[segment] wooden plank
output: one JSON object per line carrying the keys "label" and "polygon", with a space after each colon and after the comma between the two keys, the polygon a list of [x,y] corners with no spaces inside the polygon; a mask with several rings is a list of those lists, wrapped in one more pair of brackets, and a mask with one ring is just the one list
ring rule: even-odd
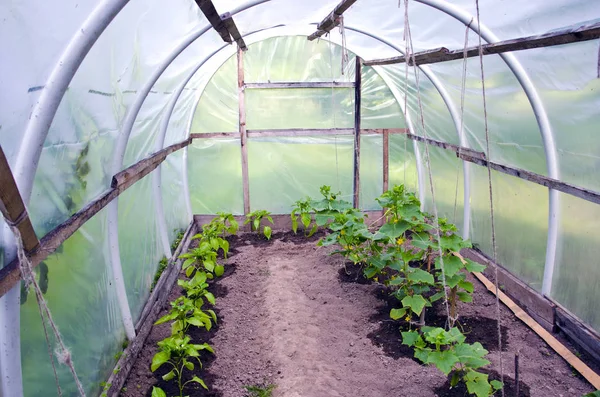
{"label": "wooden plank", "polygon": [[353,170],[354,174],[353,191],[353,204],[354,208],[359,208],[360,180],[360,163],[361,119],[361,90],[362,68],[362,59],[356,55],[355,62],[355,89],[354,112],[354,159]]}
{"label": "wooden plank", "polygon": [[[175,284],[180,272],[181,266],[181,261],[174,255],[168,266],[159,279],[152,294],[150,299],[146,302],[142,316],[136,328],[136,337],[123,352],[109,378],[105,383],[109,385],[106,396],[117,397],[121,394],[121,390],[126,381],[129,374],[135,363],[138,356],[141,351],[150,332],[161,311],[167,303],[170,292]],[[192,221],[187,229],[186,236],[182,241],[179,252],[186,251],[190,243],[190,238],[197,229],[196,223]]]}
{"label": "wooden plank", "polygon": [[25,251],[30,251],[34,249],[39,245],[39,241],[36,235],[23,200],[20,193],[9,164],[1,146],[0,147],[0,211],[8,224],[15,227],[19,230]]}
{"label": "wooden plank", "polygon": [[[354,128],[331,128],[329,129],[281,129],[259,130],[247,130],[247,138],[274,137],[285,137],[308,136],[331,135],[354,135]],[[215,132],[213,133],[193,133],[190,135],[191,139],[233,138],[240,138],[240,133],[222,132]],[[383,134],[385,132],[389,134],[405,134],[409,131],[404,128],[399,128],[395,129],[361,129],[361,135],[368,135]]]}
{"label": "wooden plank", "polygon": [[214,6],[211,0],[194,0],[212,26],[225,42],[232,43],[233,41],[228,30]]}
{"label": "wooden plank", "polygon": [[[154,169],[165,159],[167,155],[188,145],[191,139],[170,146],[144,159],[113,177],[111,188],[104,192],[68,219],[43,237],[36,248],[27,253],[31,263],[34,268],[52,253],[80,228],[84,224],[128,188],[141,179]],[[2,296],[18,283],[21,278],[17,259],[0,270],[0,297]],[[133,174],[133,170],[137,170],[138,174]]]}
{"label": "wooden plank", "polygon": [[237,56],[238,86],[239,102],[239,130],[241,146],[242,175],[243,191],[243,196],[244,214],[250,213],[250,203],[249,180],[248,155],[248,149],[247,145],[248,135],[246,129],[246,114],[245,97],[244,74],[243,51],[238,47]]}
{"label": "wooden plank", "polygon": [[143,178],[155,169],[163,162],[168,155],[189,145],[191,141],[189,138],[184,141],[170,146],[150,155],[113,176],[111,184],[111,187],[122,191],[127,189],[133,184]]}
{"label": "wooden plank", "polygon": [[[525,180],[574,196],[600,205],[600,193],[541,175],[529,171],[508,166],[493,162],[489,162],[491,168],[497,171]],[[487,166],[488,162],[483,158],[479,158],[465,152],[458,155],[459,158],[482,166]]]}
{"label": "wooden plank", "polygon": [[202,139],[223,138],[239,138],[240,136],[239,132],[232,133],[228,132],[215,132],[213,133],[194,133],[190,134],[190,138],[193,140],[194,139]]}
{"label": "wooden plank", "polygon": [[331,31],[334,28],[339,25],[342,14],[354,4],[357,0],[343,0],[335,7],[333,11],[329,14],[321,21],[317,27],[317,31],[309,36],[308,39],[310,41],[317,39]]}
{"label": "wooden plank", "polygon": [[501,288],[508,296],[517,301],[522,308],[545,328],[549,331],[553,331],[555,322],[555,304],[512,274],[502,266],[495,263],[489,257],[477,250],[473,249],[464,249],[460,252],[463,256],[474,261],[488,266],[490,272],[495,273],[495,269],[498,273],[498,281]]}
{"label": "wooden plank", "polygon": [[245,89],[286,89],[315,88],[355,88],[355,82],[269,82],[267,83],[245,83]]}
{"label": "wooden plank", "polygon": [[[483,55],[498,54],[506,52],[523,50],[561,45],[592,40],[600,38],[600,23],[581,25],[574,28],[566,28],[553,32],[545,34],[525,37],[497,42],[497,43],[482,45],[481,48]],[[413,66],[413,56],[415,64],[420,65],[451,61],[465,58],[464,49],[458,49],[451,51],[443,47],[437,49],[429,50],[417,53],[410,57],[409,64]],[[406,59],[405,55],[396,57],[365,61],[366,66],[386,65],[404,63]],[[468,47],[466,53],[466,57],[475,57],[479,56],[479,46]]]}
{"label": "wooden plank", "polygon": [[495,285],[480,273],[473,273],[476,278],[483,283],[488,290],[499,297],[499,298],[515,315],[518,318],[527,325],[535,332],[554,350],[584,377],[589,382],[597,389],[600,389],[600,376],[597,374],[577,357],[569,350],[522,309],[510,298],[505,293],[496,290]]}
{"label": "wooden plank", "polygon": [[580,348],[592,356],[596,360],[600,363],[600,335],[578,319],[561,306],[557,304],[556,313],[556,324],[558,329],[562,332]]}
{"label": "wooden plank", "polygon": [[384,129],[383,132],[383,141],[382,145],[383,149],[383,192],[388,191],[389,187],[389,132]]}
{"label": "wooden plank", "polygon": [[407,133],[406,135],[409,139],[421,142],[448,150],[450,150],[458,154],[460,152],[466,156],[467,154],[474,158],[485,159],[485,154],[465,147],[463,147],[445,142],[435,140]]}
{"label": "wooden plank", "polygon": [[222,15],[221,14],[221,19],[225,25],[226,28],[233,39],[237,44],[239,48],[243,51],[247,51],[247,47],[232,17],[231,13],[228,12]]}

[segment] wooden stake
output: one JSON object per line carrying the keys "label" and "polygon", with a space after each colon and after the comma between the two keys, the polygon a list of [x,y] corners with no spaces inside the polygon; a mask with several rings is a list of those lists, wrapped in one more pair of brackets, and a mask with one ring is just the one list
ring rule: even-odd
{"label": "wooden stake", "polygon": [[244,215],[250,213],[249,175],[248,166],[248,156],[246,123],[245,100],[244,74],[243,53],[242,48],[238,48],[237,54],[238,70],[238,82],[239,104],[239,129],[241,145],[242,171],[243,195]]}
{"label": "wooden stake", "polygon": [[383,132],[383,192],[386,192],[389,188],[389,133],[387,129],[384,129]]}
{"label": "wooden stake", "polygon": [[354,116],[354,172],[353,195],[353,207],[359,209],[360,176],[360,153],[361,129],[360,131],[361,123],[361,85],[362,59],[356,55],[355,80],[355,93]]}
{"label": "wooden stake", "polygon": [[6,157],[0,146],[0,209],[6,221],[16,227],[20,232],[25,251],[29,251],[35,248],[40,244],[34,230],[30,219]]}

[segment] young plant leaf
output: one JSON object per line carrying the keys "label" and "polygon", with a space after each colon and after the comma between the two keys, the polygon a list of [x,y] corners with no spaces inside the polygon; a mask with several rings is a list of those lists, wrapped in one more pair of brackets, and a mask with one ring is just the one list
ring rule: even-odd
{"label": "young plant leaf", "polygon": [[415,345],[417,341],[420,337],[419,333],[416,331],[408,331],[406,332],[401,332],[402,338],[402,344],[409,346],[415,346]]}
{"label": "young plant leaf", "polygon": [[474,262],[470,260],[467,260],[467,262],[465,266],[468,271],[471,272],[483,272],[484,269],[485,271],[486,266]]}
{"label": "young plant leaf", "polygon": [[412,296],[406,296],[402,301],[403,306],[408,307],[410,307],[412,311],[418,315],[420,315],[423,309],[427,304],[428,302],[420,295],[414,295]]}
{"label": "young plant leaf", "polygon": [[473,300],[472,295],[466,292],[465,292],[459,291],[461,292],[457,292],[458,299],[463,302],[468,303],[472,302]]}
{"label": "young plant leaf", "polygon": [[271,227],[267,226],[264,226],[263,232],[265,236],[269,241],[270,239],[272,234],[272,230]]}
{"label": "young plant leaf", "polygon": [[166,381],[172,380],[175,376],[175,374],[174,370],[172,370],[166,374],[162,376],[162,379]]}
{"label": "young plant leaf", "polygon": [[214,273],[217,277],[221,277],[224,273],[224,267],[223,265],[219,265],[217,264],[214,269]]}
{"label": "young plant leaf", "polygon": [[432,285],[435,283],[433,275],[424,270],[423,270],[419,268],[412,268],[410,273],[408,274],[407,278],[411,281],[417,283],[422,283],[430,285]]}
{"label": "young plant leaf", "polygon": [[392,320],[397,320],[402,318],[406,315],[407,309],[405,308],[397,308],[395,309],[391,309],[390,314],[390,318],[394,319]]}
{"label": "young plant leaf", "polygon": [[160,351],[156,353],[152,359],[151,367],[151,371],[153,372],[170,359],[170,351],[166,350],[167,351]]}
{"label": "young plant leaf", "polygon": [[193,382],[199,383],[204,389],[208,390],[208,388],[204,381],[198,377],[196,376],[195,376],[190,380]]}
{"label": "young plant leaf", "polygon": [[151,397],[167,397],[165,392],[160,388],[156,387],[153,386]]}
{"label": "young plant leaf", "polygon": [[444,351],[433,351],[429,354],[428,359],[428,363],[433,364],[441,371],[447,376],[452,370],[455,364],[459,362],[457,357],[452,351],[446,350]]}

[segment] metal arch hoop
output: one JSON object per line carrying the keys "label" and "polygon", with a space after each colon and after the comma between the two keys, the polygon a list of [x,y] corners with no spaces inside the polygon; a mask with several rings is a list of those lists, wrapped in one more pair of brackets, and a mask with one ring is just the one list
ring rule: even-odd
{"label": "metal arch hoop", "polygon": [[[510,53],[499,54],[513,73],[522,87],[532,107],[539,127],[546,158],[547,173],[550,178],[560,180],[556,146],[551,125],[546,110],[536,89],[525,70],[514,54]],[[550,296],[556,259],[559,217],[559,192],[553,189],[549,189],[549,201],[548,230],[546,254],[542,287],[542,294]],[[414,0],[439,10],[463,23],[489,43],[500,41],[484,24],[478,24],[474,17],[467,12],[443,0]]]}

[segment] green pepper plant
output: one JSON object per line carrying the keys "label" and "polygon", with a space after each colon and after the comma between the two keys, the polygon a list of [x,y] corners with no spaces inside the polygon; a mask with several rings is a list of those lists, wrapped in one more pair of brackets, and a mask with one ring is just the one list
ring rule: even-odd
{"label": "green pepper plant", "polygon": [[292,223],[292,230],[297,234],[298,226],[298,216],[300,219],[300,221],[304,227],[305,235],[310,238],[318,229],[316,222],[315,224],[311,215],[312,209],[312,203],[310,197],[308,197],[304,200],[299,200],[295,202],[295,205],[290,215]]}
{"label": "green pepper plant", "polygon": [[[169,365],[173,368],[161,378],[166,381],[176,380],[179,390],[179,397],[183,397],[183,391],[186,385],[190,383],[199,383],[203,388],[208,390],[207,384],[200,378],[194,375],[189,381],[184,381],[183,376],[185,370],[193,371],[195,367],[194,360],[201,368],[200,351],[207,351],[214,354],[212,347],[206,343],[200,344],[194,344],[190,343],[190,337],[186,335],[175,335],[158,342],[159,350],[153,357],[151,365],[152,373],[165,364]],[[155,387],[151,395],[163,396],[165,395],[163,390]],[[161,390],[164,393],[160,394]]]}
{"label": "green pepper plant", "polygon": [[[256,210],[246,215],[246,219],[245,220],[244,225],[251,224],[251,231],[259,231],[261,223],[264,219],[268,220],[272,225],[274,224],[273,220],[271,216],[271,213],[265,210]],[[272,233],[272,227],[264,225],[263,228],[263,233],[267,240],[270,240]]]}
{"label": "green pepper plant", "polygon": [[185,296],[181,296],[171,303],[171,310],[165,315],[157,320],[154,325],[156,325],[171,321],[172,335],[185,334],[187,330],[190,326],[202,327],[209,331],[212,327],[214,321],[215,324],[217,320],[215,312],[212,309],[202,310],[203,300],[201,299],[193,300]]}

